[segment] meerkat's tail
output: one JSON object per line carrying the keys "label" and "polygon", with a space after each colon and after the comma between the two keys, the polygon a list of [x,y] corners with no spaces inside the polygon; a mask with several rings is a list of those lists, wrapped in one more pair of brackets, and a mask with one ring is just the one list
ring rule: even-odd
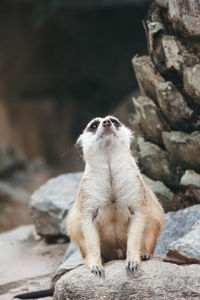
{"label": "meerkat's tail", "polygon": [[42,298],[50,296],[53,296],[54,290],[54,288],[50,288],[50,289],[41,290],[28,293],[21,294],[14,296],[14,298],[23,299],[35,299]]}

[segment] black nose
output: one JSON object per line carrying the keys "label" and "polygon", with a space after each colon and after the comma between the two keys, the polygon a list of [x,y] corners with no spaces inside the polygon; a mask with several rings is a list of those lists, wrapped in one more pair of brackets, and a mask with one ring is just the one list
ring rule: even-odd
{"label": "black nose", "polygon": [[104,127],[111,126],[111,121],[109,120],[105,120],[104,119],[103,124]]}

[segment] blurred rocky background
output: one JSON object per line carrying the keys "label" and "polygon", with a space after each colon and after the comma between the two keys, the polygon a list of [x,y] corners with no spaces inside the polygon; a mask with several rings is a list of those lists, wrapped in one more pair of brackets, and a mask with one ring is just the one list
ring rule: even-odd
{"label": "blurred rocky background", "polygon": [[[98,299],[99,295],[108,299],[124,299],[133,294],[138,298],[159,299],[200,299],[199,280],[200,254],[199,250],[200,238],[200,56],[200,4],[195,0],[159,0],[155,1],[141,0],[36,0],[1,0],[0,6],[0,139],[0,300],[7,300],[17,293],[47,288],[57,282],[54,299],[84,299],[86,292],[89,299]],[[159,239],[154,260],[142,264],[142,270],[133,281],[128,281],[124,273],[123,262],[112,262],[106,265],[107,282],[100,283],[82,266],[63,276],[66,272],[83,264],[79,254],[69,243],[65,225],[68,212],[74,200],[83,170],[83,164],[73,146],[78,136],[88,121],[95,116],[113,113],[135,132],[135,136],[132,151],[143,174],[143,179],[153,190],[165,209],[165,227]],[[80,289],[76,289],[78,280]],[[114,279],[112,274],[118,274]]]}

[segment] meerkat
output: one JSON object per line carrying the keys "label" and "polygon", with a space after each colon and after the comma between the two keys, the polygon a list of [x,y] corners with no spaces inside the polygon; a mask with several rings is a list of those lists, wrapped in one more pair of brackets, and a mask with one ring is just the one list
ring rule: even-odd
{"label": "meerkat", "polygon": [[85,168],[76,198],[67,218],[67,231],[71,240],[77,244],[80,249],[82,256],[91,272],[101,276],[105,275],[103,267],[103,263],[113,259],[126,259],[126,269],[129,274],[135,273],[138,270],[141,260],[149,259],[153,255],[158,237],[162,229],[164,222],[164,211],[157,198],[151,190],[144,182],[138,167],[131,153],[131,144],[133,137],[131,130],[126,127],[114,116],[108,116],[104,118],[96,118],[91,121],[77,140],[77,144],[82,150],[85,163]]}
{"label": "meerkat", "polygon": [[[79,246],[82,256],[92,273],[104,277],[103,261],[104,262],[114,259],[126,259],[126,269],[129,274],[136,272],[140,264],[141,259],[145,260],[150,258],[153,255],[158,237],[162,229],[164,222],[164,212],[157,198],[154,194],[144,182],[142,178],[138,167],[131,153],[131,143],[133,139],[132,132],[126,127],[115,117],[111,116],[103,118],[96,118],[91,121],[77,140],[77,144],[82,150],[85,163],[85,168],[76,198],[67,218],[67,231],[70,238],[73,241]],[[54,288],[50,289],[18,295],[14,298],[24,299],[33,298],[40,298],[53,295]]]}

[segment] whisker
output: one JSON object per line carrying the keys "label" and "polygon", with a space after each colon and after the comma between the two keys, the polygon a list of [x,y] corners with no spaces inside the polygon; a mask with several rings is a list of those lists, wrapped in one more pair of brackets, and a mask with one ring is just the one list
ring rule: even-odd
{"label": "whisker", "polygon": [[75,149],[75,145],[73,145],[67,149],[66,150],[66,151],[61,154],[61,159],[60,157],[61,160],[65,158],[66,158],[67,155]]}

